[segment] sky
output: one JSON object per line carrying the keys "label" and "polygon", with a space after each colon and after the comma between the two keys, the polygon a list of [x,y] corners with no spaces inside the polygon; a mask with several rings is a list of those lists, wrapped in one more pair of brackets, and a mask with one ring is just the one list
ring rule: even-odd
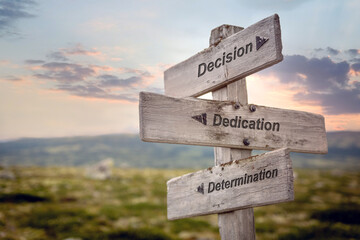
{"label": "sky", "polygon": [[306,111],[324,115],[327,131],[360,131],[360,0],[267,0],[236,1],[190,0],[173,1],[141,0],[85,0],[0,0],[0,141],[29,137],[37,138],[127,133],[139,133],[138,99],[140,91],[163,93],[163,72],[168,68],[192,56],[209,46],[210,30],[224,24],[247,27],[277,12],[280,18],[284,61],[269,68],[247,77],[249,103],[274,107]]}

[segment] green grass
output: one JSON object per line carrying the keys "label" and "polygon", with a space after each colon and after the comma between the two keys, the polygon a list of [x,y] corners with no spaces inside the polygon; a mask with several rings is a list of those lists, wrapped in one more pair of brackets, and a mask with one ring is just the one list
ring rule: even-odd
{"label": "green grass", "polygon": [[[168,221],[166,217],[166,181],[173,177],[179,176],[191,171],[181,170],[127,169],[114,169],[112,178],[107,180],[94,180],[86,178],[82,168],[52,167],[20,167],[10,169],[16,174],[16,179],[12,180],[0,179],[0,239],[64,239],[68,238],[91,239],[157,239],[161,240],[180,239],[220,239],[217,224],[217,215],[213,215],[172,221]],[[360,239],[360,173],[345,171],[296,170],[295,186],[295,201],[291,202],[255,208],[255,219],[257,239],[296,239]]]}

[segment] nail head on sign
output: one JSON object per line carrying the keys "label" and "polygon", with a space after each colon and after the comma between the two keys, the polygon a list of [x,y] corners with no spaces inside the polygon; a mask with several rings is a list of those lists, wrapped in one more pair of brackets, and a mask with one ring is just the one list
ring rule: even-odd
{"label": "nail head on sign", "polygon": [[256,110],[256,106],[251,104],[249,107],[249,109],[251,112],[255,112]]}

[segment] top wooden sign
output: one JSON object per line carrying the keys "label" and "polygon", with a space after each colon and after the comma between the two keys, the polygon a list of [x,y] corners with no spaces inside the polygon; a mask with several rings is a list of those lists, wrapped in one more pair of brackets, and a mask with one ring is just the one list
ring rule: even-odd
{"label": "top wooden sign", "polygon": [[283,57],[282,52],[281,33],[279,20],[279,16],[276,14],[258,22],[239,32],[221,41],[218,45],[210,47],[182,62],[168,69],[164,73],[165,94],[174,97],[196,97],[224,86],[232,82],[282,61]]}

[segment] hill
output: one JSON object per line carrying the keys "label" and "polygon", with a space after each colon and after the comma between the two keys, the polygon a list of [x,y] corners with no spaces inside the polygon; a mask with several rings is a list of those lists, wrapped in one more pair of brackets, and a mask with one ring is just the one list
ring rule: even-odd
{"label": "hill", "polygon": [[[95,163],[106,158],[112,158],[116,166],[123,167],[127,167],[144,168],[148,167],[155,168],[204,168],[213,165],[213,148],[209,147],[166,144],[152,143],[146,143],[141,141],[137,135],[128,135],[121,134],[117,135],[109,135],[86,137],[53,138],[43,139],[30,138],[7,142],[0,143],[0,165],[26,165],[49,166],[81,166]],[[360,169],[360,132],[331,132],[327,134],[329,150],[328,154],[323,155],[292,153],[292,157],[295,167],[318,168],[335,168]],[[253,151],[256,154],[260,151]]]}

